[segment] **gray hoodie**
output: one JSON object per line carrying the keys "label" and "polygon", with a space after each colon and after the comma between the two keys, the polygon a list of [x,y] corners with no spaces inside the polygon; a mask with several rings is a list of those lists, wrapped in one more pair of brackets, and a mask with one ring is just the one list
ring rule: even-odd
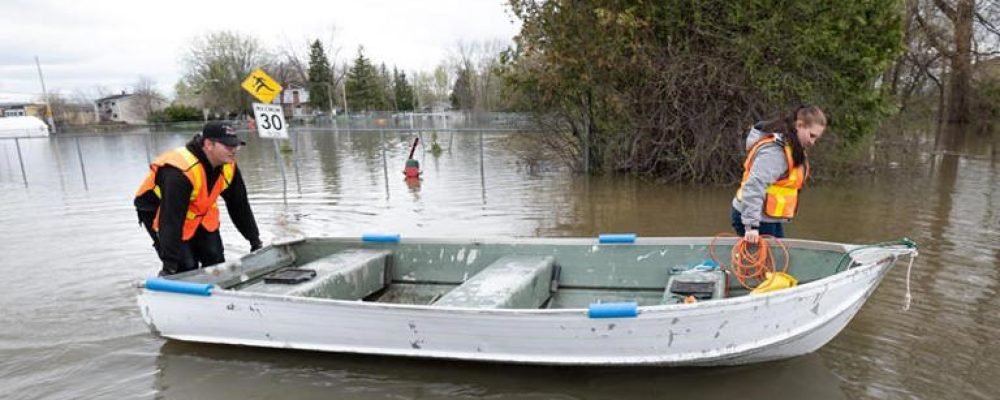
{"label": "gray hoodie", "polygon": [[[735,209],[741,213],[743,223],[746,228],[759,227],[761,222],[788,222],[788,219],[775,219],[763,215],[763,207],[766,188],[779,179],[789,170],[785,157],[783,148],[778,143],[771,143],[761,147],[755,156],[748,179],[742,188],[742,201],[734,197],[732,204]],[[766,134],[757,127],[752,127],[748,134],[745,145],[747,152],[760,139]],[[779,141],[782,141],[782,134],[777,134]]]}

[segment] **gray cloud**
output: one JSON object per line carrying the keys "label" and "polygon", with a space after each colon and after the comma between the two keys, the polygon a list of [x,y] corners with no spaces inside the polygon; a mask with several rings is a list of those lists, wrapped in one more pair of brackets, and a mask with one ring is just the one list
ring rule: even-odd
{"label": "gray cloud", "polygon": [[115,91],[131,86],[140,75],[152,77],[164,93],[171,93],[173,85],[183,72],[182,56],[194,38],[213,30],[234,30],[257,37],[266,46],[274,50],[289,44],[299,45],[316,38],[328,41],[331,26],[336,27],[334,45],[341,48],[338,64],[354,58],[358,45],[364,45],[368,56],[377,62],[407,70],[430,69],[445,59],[458,41],[508,39],[517,31],[499,0],[423,0],[418,2],[381,0],[314,2],[298,0],[273,1],[245,0],[238,2],[215,2],[200,0],[176,0],[152,4],[147,2],[126,0],[102,0],[87,2],[43,0],[5,0],[0,19],[0,37],[5,38],[0,50],[0,92],[39,92],[37,72],[34,67],[34,56],[39,56],[49,89],[89,90],[99,85]]}

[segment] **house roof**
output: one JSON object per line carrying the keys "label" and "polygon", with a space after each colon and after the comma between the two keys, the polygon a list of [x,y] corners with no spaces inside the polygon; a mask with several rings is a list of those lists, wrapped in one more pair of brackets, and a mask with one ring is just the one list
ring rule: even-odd
{"label": "house roof", "polygon": [[42,105],[37,103],[29,102],[6,102],[4,103],[0,103],[0,108],[5,108],[22,107],[36,105]]}
{"label": "house roof", "polygon": [[95,102],[102,102],[110,100],[132,96],[132,94],[117,94],[119,95],[114,95],[105,97],[95,100]]}

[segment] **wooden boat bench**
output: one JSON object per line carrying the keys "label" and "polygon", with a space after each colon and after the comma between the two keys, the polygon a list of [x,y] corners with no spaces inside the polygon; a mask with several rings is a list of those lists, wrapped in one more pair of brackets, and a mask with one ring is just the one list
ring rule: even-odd
{"label": "wooden boat bench", "polygon": [[347,249],[296,267],[300,269],[313,270],[317,273],[314,278],[304,282],[295,284],[258,282],[242,290],[249,292],[346,300],[358,300],[380,290],[385,286],[388,261],[392,253],[390,250],[372,249]]}
{"label": "wooden boat bench", "polygon": [[516,308],[521,309],[538,308],[547,301],[550,295],[550,285],[552,280],[555,261],[553,256],[540,256],[508,255],[500,258],[460,285],[447,293],[433,304],[439,306],[446,306],[476,308]]}

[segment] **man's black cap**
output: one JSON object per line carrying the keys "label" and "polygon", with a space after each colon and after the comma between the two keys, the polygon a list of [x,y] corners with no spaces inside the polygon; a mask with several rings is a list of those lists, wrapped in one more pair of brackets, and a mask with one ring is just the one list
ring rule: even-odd
{"label": "man's black cap", "polygon": [[247,144],[237,136],[232,126],[228,123],[220,121],[210,121],[204,125],[202,132],[202,137],[230,146],[235,146],[244,145]]}

